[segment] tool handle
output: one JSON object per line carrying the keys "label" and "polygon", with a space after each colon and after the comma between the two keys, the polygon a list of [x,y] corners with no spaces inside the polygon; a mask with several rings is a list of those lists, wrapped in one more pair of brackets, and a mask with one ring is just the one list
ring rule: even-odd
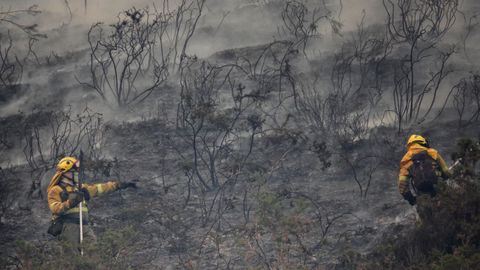
{"label": "tool handle", "polygon": [[[79,221],[80,245],[80,252],[83,257],[83,250],[82,246],[83,238],[83,202],[80,202],[79,205]],[[80,165],[78,169],[79,170],[78,175],[78,189],[81,190],[82,188],[82,180],[84,176],[83,171],[84,173],[83,166],[83,152],[84,151],[80,150],[79,161],[80,161]]]}
{"label": "tool handle", "polygon": [[449,167],[448,169],[451,170],[459,164],[460,164],[460,163],[462,159],[461,158],[457,160],[456,160],[454,164]]}

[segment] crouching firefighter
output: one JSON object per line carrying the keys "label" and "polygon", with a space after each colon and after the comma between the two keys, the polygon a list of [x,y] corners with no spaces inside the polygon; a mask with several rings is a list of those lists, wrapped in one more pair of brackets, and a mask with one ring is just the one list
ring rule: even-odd
{"label": "crouching firefighter", "polygon": [[[415,205],[417,202],[417,197],[421,196],[425,198],[432,198],[436,196],[436,185],[440,178],[446,179],[451,176],[447,165],[437,150],[430,148],[428,141],[423,136],[417,135],[411,135],[408,140],[407,145],[407,152],[403,157],[400,163],[400,170],[398,182],[399,190],[404,199],[408,201],[411,205]],[[410,190],[410,182],[417,196],[416,198]]]}
{"label": "crouching firefighter", "polygon": [[[48,204],[52,214],[52,221],[47,233],[58,237],[59,239],[65,241],[74,249],[80,250],[81,237],[85,237],[85,241],[90,242],[95,242],[95,236],[92,229],[88,225],[88,207],[87,202],[93,197],[118,190],[137,186],[134,182],[123,183],[125,182],[110,181],[105,183],[93,184],[83,184],[79,189],[79,177],[80,161],[73,157],[65,157],[58,162],[55,175],[53,176],[47,189],[48,197]],[[83,226],[79,226],[81,218]],[[80,230],[84,231],[80,237]],[[82,215],[79,214],[81,208]]]}

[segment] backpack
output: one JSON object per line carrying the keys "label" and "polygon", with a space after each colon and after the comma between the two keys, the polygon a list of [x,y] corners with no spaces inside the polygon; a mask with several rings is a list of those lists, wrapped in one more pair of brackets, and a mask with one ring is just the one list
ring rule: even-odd
{"label": "backpack", "polygon": [[410,170],[410,174],[412,179],[412,184],[415,190],[418,191],[427,193],[430,192],[434,192],[434,186],[437,182],[437,162],[425,151],[413,155],[412,160],[413,163]]}
{"label": "backpack", "polygon": [[[57,216],[50,221],[50,225],[47,231],[47,233],[55,237],[61,234],[63,230],[64,221],[61,216]],[[59,184],[58,186],[62,188],[62,192],[60,193],[60,197],[62,202],[68,200],[68,196],[69,196],[65,186]]]}

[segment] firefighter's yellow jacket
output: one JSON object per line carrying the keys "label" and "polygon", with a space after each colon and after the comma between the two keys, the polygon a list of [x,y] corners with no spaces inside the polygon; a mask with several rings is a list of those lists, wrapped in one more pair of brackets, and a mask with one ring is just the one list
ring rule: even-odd
{"label": "firefighter's yellow jacket", "polygon": [[[51,211],[54,219],[60,216],[65,217],[69,217],[74,218],[78,217],[79,211],[80,211],[78,205],[71,208],[68,198],[70,194],[78,190],[77,186],[68,185],[64,184],[61,178],[56,181],[57,183],[53,185],[48,188],[48,204]],[[118,182],[110,181],[110,182],[94,184],[83,184],[81,187],[87,189],[90,196],[90,198],[106,193],[114,191],[118,189]],[[82,205],[82,211],[85,215],[85,220],[89,219],[88,218],[88,204],[84,201]]]}
{"label": "firefighter's yellow jacket", "polygon": [[439,171],[442,175],[447,176],[451,175],[448,168],[447,164],[438,152],[438,151],[432,148],[428,148],[416,143],[412,143],[408,148],[407,153],[403,157],[400,163],[400,171],[398,181],[398,186],[399,190],[402,195],[406,194],[409,190],[410,170],[409,170],[413,163],[412,158],[415,155],[421,152],[425,151],[438,163]]}

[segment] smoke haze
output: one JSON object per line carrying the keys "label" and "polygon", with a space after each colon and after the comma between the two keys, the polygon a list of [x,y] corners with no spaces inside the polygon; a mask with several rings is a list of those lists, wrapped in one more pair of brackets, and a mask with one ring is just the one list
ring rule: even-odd
{"label": "smoke haze", "polygon": [[[42,13],[35,16],[22,15],[18,19],[24,24],[37,24],[39,32],[48,36],[48,38],[40,38],[35,44],[35,49],[40,60],[57,55],[61,57],[75,55],[67,63],[54,69],[41,70],[34,67],[23,76],[22,83],[56,89],[59,80],[67,83],[67,95],[61,102],[68,104],[86,94],[79,94],[74,90],[79,88],[75,75],[89,60],[87,56],[89,50],[86,33],[91,25],[101,21],[107,25],[116,21],[118,14],[134,6],[138,9],[148,7],[152,10],[174,10],[179,1],[168,1],[164,7],[161,1],[138,0],[134,1],[124,0],[109,1],[101,0],[88,0],[86,11],[83,0],[46,0],[42,1],[22,0],[3,0],[0,5],[2,10],[13,10],[24,9],[36,4]],[[283,8],[282,1],[262,1],[246,0],[232,1],[208,0],[194,36],[187,50],[188,54],[205,58],[222,50],[260,45],[283,39],[281,12]],[[338,0],[325,2],[325,6],[317,1],[304,1],[310,10],[317,10],[319,15],[327,15],[341,24],[340,33],[334,33],[330,24],[325,21],[320,21],[318,38],[312,39],[306,52],[310,55],[321,58],[330,56],[339,50],[343,44],[350,41],[362,20],[367,28],[374,26],[383,31],[385,22],[385,11],[382,1],[374,0]],[[460,8],[465,11],[465,19],[458,15],[455,27],[445,39],[445,45],[456,44],[458,52],[464,49],[464,53],[456,55],[453,59],[455,64],[466,70],[471,69],[473,64],[470,59],[479,55],[475,45],[479,36],[474,30],[465,38],[465,22],[473,15],[479,4],[474,1],[465,1]],[[30,111],[39,100],[47,100],[51,98],[41,89],[37,89],[7,105],[0,108],[1,116],[7,116],[20,110]],[[27,42],[16,42],[16,48],[25,50]],[[445,91],[454,82],[445,85]],[[309,65],[298,67],[307,70]]]}

